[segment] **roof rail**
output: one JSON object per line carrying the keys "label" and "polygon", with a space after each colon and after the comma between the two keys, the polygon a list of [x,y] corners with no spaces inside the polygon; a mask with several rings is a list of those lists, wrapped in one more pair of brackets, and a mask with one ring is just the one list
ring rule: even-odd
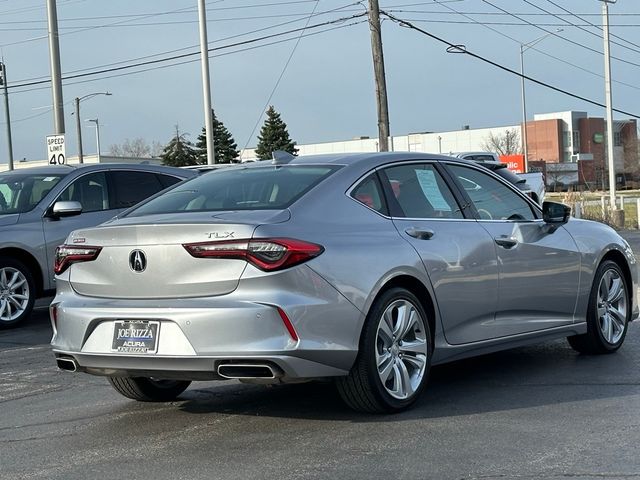
{"label": "roof rail", "polygon": [[293,154],[280,150],[276,150],[272,152],[272,164],[277,165],[283,164],[287,164],[296,158]]}

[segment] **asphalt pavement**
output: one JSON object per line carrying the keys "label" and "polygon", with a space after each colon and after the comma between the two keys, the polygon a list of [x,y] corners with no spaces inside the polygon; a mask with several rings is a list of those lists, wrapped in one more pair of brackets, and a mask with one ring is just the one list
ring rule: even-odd
{"label": "asphalt pavement", "polygon": [[[318,383],[272,387],[244,385],[237,382],[195,383],[177,401],[157,404],[133,402],[118,395],[103,378],[57,371],[48,343],[51,333],[45,308],[39,308],[25,327],[0,332],[0,479],[88,479],[95,478],[136,479],[470,479],[640,479],[640,370],[640,322],[631,324],[624,347],[616,354],[596,357],[577,355],[564,340],[506,351],[433,368],[429,387],[413,409],[400,414],[384,416],[357,414],[343,405],[331,384]],[[635,251],[640,253],[640,232],[624,232]]]}

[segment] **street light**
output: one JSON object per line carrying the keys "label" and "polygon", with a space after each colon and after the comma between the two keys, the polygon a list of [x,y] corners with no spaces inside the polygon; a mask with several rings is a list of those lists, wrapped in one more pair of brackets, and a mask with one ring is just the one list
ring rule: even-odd
{"label": "street light", "polygon": [[528,154],[527,131],[526,99],[525,90],[524,65],[524,52],[550,36],[563,31],[563,28],[559,28],[554,32],[549,32],[541,37],[527,43],[520,43],[520,63],[521,69],[520,73],[521,81],[521,92],[522,114],[522,147],[524,155],[524,166],[523,164],[524,173],[528,173]]}
{"label": "street light", "polygon": [[609,24],[608,3],[614,4],[618,0],[600,0],[602,3],[603,29],[604,51],[605,88],[607,126],[607,149],[609,176],[609,182],[610,204],[612,212],[617,210],[615,197],[616,185],[614,154],[614,147],[612,97],[611,80],[610,51]]}
{"label": "street light", "polygon": [[99,120],[100,119],[97,118],[93,119],[88,119],[84,121],[96,123],[95,124],[96,130],[96,137],[97,151],[98,163],[100,163],[100,133]]}
{"label": "street light", "polygon": [[[112,94],[108,92],[97,92],[88,94],[81,97],[76,97],[75,100],[76,129],[77,129],[78,155],[79,163],[82,164],[83,162],[83,153],[82,138],[80,118],[80,102],[87,99],[92,98],[99,95],[111,96]],[[99,148],[98,150],[98,160],[99,158]]]}

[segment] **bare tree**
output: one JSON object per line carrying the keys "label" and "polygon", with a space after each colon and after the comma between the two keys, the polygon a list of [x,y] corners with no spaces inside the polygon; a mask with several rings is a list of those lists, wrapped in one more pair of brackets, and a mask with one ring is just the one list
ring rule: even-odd
{"label": "bare tree", "polygon": [[498,153],[500,155],[509,155],[522,153],[521,150],[520,133],[515,129],[508,129],[502,134],[497,134],[489,133],[487,139],[483,142],[482,147],[486,151]]}
{"label": "bare tree", "polygon": [[[151,158],[158,149],[158,145],[149,145],[144,139],[140,138],[131,139],[127,138],[120,144],[114,144],[110,146],[110,155],[118,157]],[[162,148],[160,147],[160,152]]]}

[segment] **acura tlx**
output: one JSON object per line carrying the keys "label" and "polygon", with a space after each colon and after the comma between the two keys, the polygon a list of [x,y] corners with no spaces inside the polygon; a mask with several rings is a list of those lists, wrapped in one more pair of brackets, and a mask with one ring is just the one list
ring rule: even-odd
{"label": "acura tlx", "polygon": [[557,338],[567,338],[570,346],[582,354],[614,353],[623,344],[629,322],[637,317],[637,265],[629,245],[607,225],[573,218],[565,205],[549,202],[539,206],[510,183],[475,163],[440,155],[391,153],[293,157],[278,152],[273,160],[219,169],[179,184],[98,227],[75,230],[57,250],[55,264],[57,292],[50,309],[54,333],[52,344],[58,366],[65,370],[105,376],[118,393],[138,401],[166,401],[178,397],[193,380],[239,379],[247,382],[280,383],[332,378],[345,402],[357,411],[396,412],[414,403],[426,386],[431,365]]}

